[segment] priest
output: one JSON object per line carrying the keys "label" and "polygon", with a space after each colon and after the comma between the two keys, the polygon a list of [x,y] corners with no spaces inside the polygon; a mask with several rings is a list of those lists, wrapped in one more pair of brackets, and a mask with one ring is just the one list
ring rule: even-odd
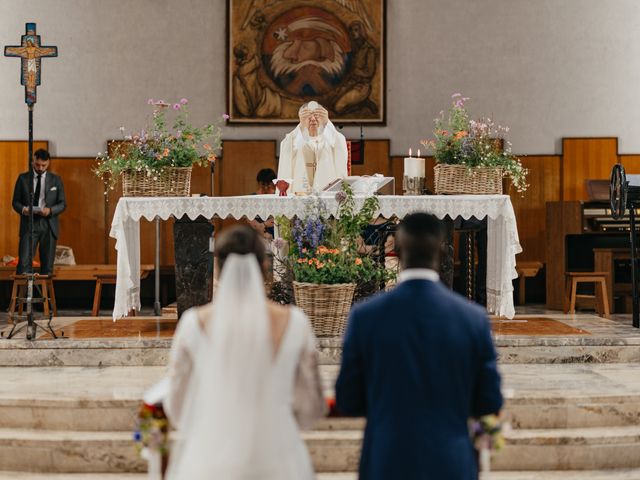
{"label": "priest", "polygon": [[299,111],[300,123],[292,132],[288,133],[281,143],[278,173],[278,179],[284,179],[292,183],[290,192],[297,193],[312,193],[320,191],[334,180],[346,177],[348,157],[345,137],[338,131],[329,119],[327,110],[316,102],[312,101],[302,106]]}

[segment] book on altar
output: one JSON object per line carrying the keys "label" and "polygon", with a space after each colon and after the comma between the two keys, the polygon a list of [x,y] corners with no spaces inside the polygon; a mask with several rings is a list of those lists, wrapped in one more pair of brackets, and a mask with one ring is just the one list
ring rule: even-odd
{"label": "book on altar", "polygon": [[352,189],[355,195],[395,195],[395,177],[385,177],[380,174],[375,174],[370,176],[350,176],[336,179],[328,184],[322,191],[323,194],[334,194],[342,189],[343,182],[346,182]]}

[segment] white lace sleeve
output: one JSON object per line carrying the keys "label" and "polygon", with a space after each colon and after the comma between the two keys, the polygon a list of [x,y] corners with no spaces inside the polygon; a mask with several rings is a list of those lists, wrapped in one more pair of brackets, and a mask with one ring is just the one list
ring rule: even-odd
{"label": "white lace sleeve", "polygon": [[198,318],[196,311],[193,308],[184,313],[179,322],[173,339],[168,366],[169,392],[163,404],[164,410],[171,423],[175,428],[179,428],[182,415],[184,401],[193,369],[193,363],[194,345],[199,331]]}
{"label": "white lace sleeve", "polygon": [[326,405],[323,394],[318,362],[315,337],[312,331],[307,318],[302,312],[298,313],[304,317],[305,339],[298,363],[294,388],[294,393],[293,410],[299,427],[304,430],[312,427],[314,423],[326,413]]}

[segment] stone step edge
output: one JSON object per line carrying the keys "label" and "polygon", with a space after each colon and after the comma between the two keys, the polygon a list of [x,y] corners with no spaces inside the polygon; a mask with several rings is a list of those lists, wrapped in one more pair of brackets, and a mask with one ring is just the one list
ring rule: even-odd
{"label": "stone step edge", "polygon": [[[562,445],[594,445],[609,444],[640,443],[640,426],[578,428],[558,429],[524,429],[505,432],[505,438],[508,445],[539,445],[543,446]],[[86,431],[31,429],[0,429],[0,445],[10,442],[13,446],[17,443],[51,443],[106,442],[118,443],[125,442],[133,442],[133,433],[125,431]],[[339,441],[354,442],[363,440],[363,430],[313,430],[300,433],[305,441],[323,442],[327,441],[334,442]]]}
{"label": "stone step edge", "polygon": [[[640,469],[620,469],[622,470],[593,471],[589,470],[581,471],[574,470],[552,471],[496,471],[483,478],[494,480],[532,480],[536,479],[547,480],[606,480],[628,480],[634,478],[640,478]],[[140,480],[148,478],[148,474],[106,473],[39,473],[8,471],[0,471],[0,479],[9,480],[125,480]],[[330,473],[320,473],[316,475],[316,480],[357,480],[357,473],[351,472],[332,472]]]}
{"label": "stone step edge", "polygon": [[[26,398],[22,396],[6,396],[0,396],[0,407],[21,407],[30,408],[34,407],[61,408],[83,408],[90,409],[110,407],[124,408],[141,406],[142,399],[137,397],[133,398],[86,398],[80,399],[76,397],[70,398],[62,398],[58,395],[49,397],[42,395],[38,398]],[[559,406],[578,406],[618,404],[640,404],[640,393],[628,395],[595,395],[547,396],[530,392],[519,392],[517,395],[505,397],[506,411],[511,406],[543,405],[548,407]],[[338,418],[350,418],[348,417],[334,417]]]}

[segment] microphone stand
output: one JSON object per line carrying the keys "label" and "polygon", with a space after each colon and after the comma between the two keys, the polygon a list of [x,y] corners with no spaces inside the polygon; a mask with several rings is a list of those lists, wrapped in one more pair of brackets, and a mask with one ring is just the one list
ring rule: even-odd
{"label": "microphone stand", "polygon": [[[53,315],[52,308],[49,308],[49,316],[47,325],[44,327],[35,321],[33,311],[33,303],[44,303],[46,299],[42,298],[35,300],[33,299],[34,282],[36,275],[33,269],[33,234],[34,214],[33,210],[34,196],[34,173],[32,164],[33,154],[33,104],[28,104],[28,167],[30,173],[28,179],[29,184],[28,229],[28,268],[24,275],[27,281],[27,293],[26,298],[18,298],[17,302],[26,306],[26,314],[18,316],[25,318],[20,322],[14,322],[13,326],[6,338],[10,339],[26,327],[26,340],[36,340],[37,328],[39,328],[51,335],[54,340],[58,338],[51,325]],[[52,275],[51,271],[48,275]]]}

